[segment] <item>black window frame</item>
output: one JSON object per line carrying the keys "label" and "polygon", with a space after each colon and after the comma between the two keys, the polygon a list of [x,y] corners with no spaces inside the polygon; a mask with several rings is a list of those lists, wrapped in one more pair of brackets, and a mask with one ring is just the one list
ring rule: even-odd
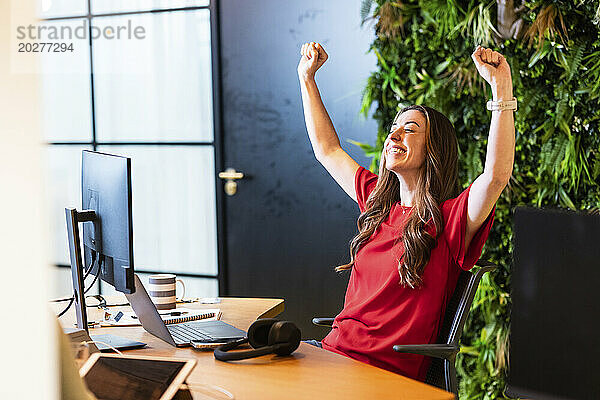
{"label": "black window frame", "polygon": [[[88,14],[59,17],[40,18],[41,21],[56,21],[78,19],[87,19],[88,25],[88,36],[90,71],[91,121],[92,141],[50,141],[45,143],[49,146],[90,146],[95,152],[98,146],[212,146],[214,151],[215,178],[223,168],[223,151],[221,130],[222,122],[220,98],[221,83],[220,78],[220,59],[218,1],[214,0],[209,0],[208,5],[202,6],[151,9],[147,10],[92,14],[91,0],[87,0]],[[202,9],[209,10],[211,50],[213,125],[213,141],[176,141],[124,142],[120,141],[98,142],[96,135],[95,96],[94,89],[93,42],[91,28],[93,19],[98,18],[128,15],[150,14],[193,11]],[[215,179],[216,199],[217,269],[217,274],[213,275],[176,272],[179,277],[210,279],[217,279],[219,296],[227,295],[226,277],[224,265],[226,254],[224,240],[225,232],[223,203],[224,199],[222,185],[219,179]],[[153,274],[167,272],[154,270],[136,269],[136,272]],[[72,266],[65,264],[53,264],[58,268],[69,268]],[[102,294],[102,281],[98,280],[99,293]]]}

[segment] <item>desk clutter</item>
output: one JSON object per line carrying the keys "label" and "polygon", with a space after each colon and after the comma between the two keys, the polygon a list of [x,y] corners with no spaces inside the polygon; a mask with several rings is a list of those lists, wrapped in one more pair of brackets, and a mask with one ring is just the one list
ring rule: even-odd
{"label": "desk clutter", "polygon": [[[450,400],[454,398],[452,394],[424,384],[339,355],[335,353],[300,343],[299,347],[289,356],[266,355],[257,359],[223,362],[215,360],[212,351],[197,351],[191,347],[174,349],[160,337],[148,333],[139,327],[95,328],[90,330],[91,337],[108,331],[133,340],[140,340],[148,344],[144,349],[122,351],[126,355],[175,356],[179,358],[196,360],[197,364],[186,381],[187,390],[180,389],[172,399],[245,399],[288,398],[314,400],[316,392],[309,390],[319,376],[327,376],[327,391],[339,398],[384,399],[397,394],[407,399],[432,400]],[[231,298],[221,298],[219,306],[223,314],[222,319],[246,332],[255,321],[264,317],[274,317],[284,312],[284,301],[280,299],[256,298]],[[71,329],[76,313],[72,310],[60,320],[64,330]],[[116,295],[107,298],[109,304],[123,303]],[[84,364],[88,357],[78,357],[81,361],[79,367]],[[271,385],[276,378],[282,385]],[[365,382],[377,382],[377,385],[364,385]],[[53,304],[55,310],[62,305]],[[191,323],[205,323],[206,321],[195,321]],[[125,311],[126,307],[118,309]],[[217,321],[207,321],[211,324]]]}
{"label": "desk clutter", "polygon": [[[94,337],[90,338],[85,330],[78,330],[69,334],[77,358],[85,360],[80,369],[80,374],[89,390],[99,399],[108,400],[131,400],[141,398],[153,400],[192,399],[189,386],[184,383],[196,364],[194,359],[160,357],[141,355],[125,355],[112,347],[119,354],[103,354],[98,351],[103,349],[97,344],[106,344]],[[269,318],[254,320],[248,331],[248,336],[215,349],[214,355],[218,360],[225,361],[241,360],[274,353],[280,356],[287,356],[296,350],[300,344],[301,333],[294,323]],[[196,392],[201,392],[214,398],[235,399],[234,395],[226,389],[219,386],[206,383],[190,387]],[[254,349],[248,351],[228,352],[244,343],[249,343]],[[82,343],[87,351],[80,352]],[[121,371],[128,371],[124,375]]]}
{"label": "desk clutter", "polygon": [[[219,320],[222,314],[220,309],[194,309],[180,307],[182,308],[173,309],[169,311],[159,311],[159,314],[166,325],[201,320],[211,321]],[[137,315],[132,311],[119,311],[115,313],[111,313],[110,311],[105,311],[105,317],[103,321],[99,321],[98,324],[101,327],[116,326],[140,326],[142,325]]]}

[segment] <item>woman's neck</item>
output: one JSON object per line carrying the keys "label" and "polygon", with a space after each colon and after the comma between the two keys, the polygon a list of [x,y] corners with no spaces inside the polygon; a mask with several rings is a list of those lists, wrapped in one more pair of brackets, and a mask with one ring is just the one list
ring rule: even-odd
{"label": "woman's neck", "polygon": [[414,204],[416,193],[418,176],[417,174],[405,173],[401,174],[394,171],[394,173],[397,177],[399,181],[400,185],[400,193],[401,205],[405,206],[410,207],[414,206]]}

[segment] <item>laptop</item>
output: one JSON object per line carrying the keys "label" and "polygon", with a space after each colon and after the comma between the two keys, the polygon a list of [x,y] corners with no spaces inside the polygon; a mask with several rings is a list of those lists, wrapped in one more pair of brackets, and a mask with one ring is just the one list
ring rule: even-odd
{"label": "laptop", "polygon": [[131,294],[125,294],[134,311],[139,319],[144,329],[151,334],[176,347],[183,347],[190,346],[191,340],[207,343],[225,343],[245,338],[246,332],[236,328],[222,321],[193,321],[176,324],[165,324],[149,296],[137,274],[134,275],[135,285],[135,292]]}

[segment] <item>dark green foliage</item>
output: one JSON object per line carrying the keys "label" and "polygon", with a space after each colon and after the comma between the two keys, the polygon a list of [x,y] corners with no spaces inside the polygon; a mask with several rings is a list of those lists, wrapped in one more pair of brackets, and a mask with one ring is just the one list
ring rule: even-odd
{"label": "dark green foliage", "polygon": [[454,123],[459,143],[459,178],[464,188],[483,171],[491,113],[484,108],[491,95],[489,87],[478,75],[470,56],[478,43],[503,53],[511,66],[515,96],[519,102],[519,110],[515,113],[516,141],[515,163],[510,183],[497,203],[495,222],[482,256],[500,265],[500,270],[482,280],[463,337],[463,347],[457,361],[460,383],[460,398],[491,399],[503,396],[507,365],[512,241],[512,211],[515,206],[559,207],[590,211],[600,209],[600,42],[598,22],[600,7],[597,1],[526,1],[526,9],[522,17],[527,26],[534,25],[535,29],[520,39],[495,39],[496,2],[445,0],[398,1],[364,0],[362,9],[363,18],[375,17],[377,36],[370,50],[378,58],[378,69],[370,76],[363,94],[363,112],[365,116],[376,102],[373,116],[379,123],[378,134],[372,145],[359,144],[373,158],[372,169],[376,168],[383,141],[398,108],[411,104],[426,104],[444,113]]}

